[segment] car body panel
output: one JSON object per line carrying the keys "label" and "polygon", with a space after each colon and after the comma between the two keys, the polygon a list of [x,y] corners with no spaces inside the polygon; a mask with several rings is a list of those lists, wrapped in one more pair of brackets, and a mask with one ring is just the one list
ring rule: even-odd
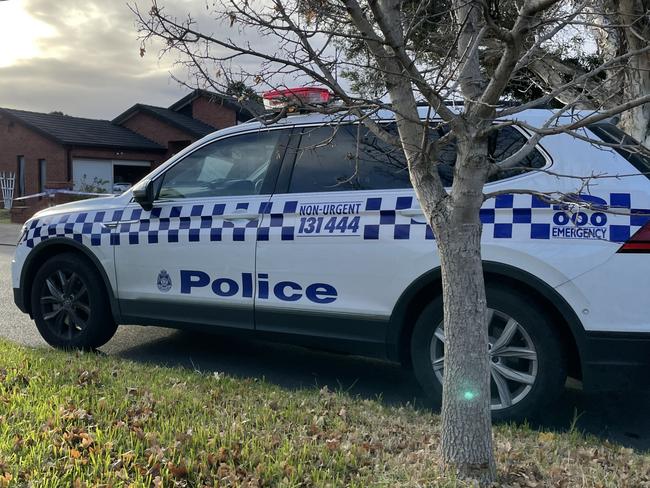
{"label": "car body panel", "polygon": [[[411,285],[440,266],[435,240],[412,189],[286,193],[294,162],[288,155],[280,163],[276,193],[154,203],[153,211],[145,211],[132,201],[133,188],[118,196],[75,202],[41,211],[26,223],[24,234],[15,252],[12,277],[13,288],[21,288],[24,261],[50,238],[71,239],[87,248],[101,265],[127,319],[138,323],[199,324],[253,330],[257,332],[338,338],[372,345],[366,349],[374,351],[385,341],[400,298]],[[483,260],[525,271],[562,296],[580,323],[571,333],[650,333],[645,296],[648,286],[646,256],[616,254],[621,245],[650,219],[650,180],[614,151],[598,148],[567,134],[545,137],[539,148],[547,162],[543,169],[487,184],[484,191],[488,196],[481,210]],[[251,122],[216,132],[187,147],[151,173],[146,180],[154,180],[198,148],[231,136],[281,128],[297,129],[341,122],[336,118],[313,114],[285,117],[269,128],[260,122]],[[540,126],[552,112],[532,109],[521,114],[520,121]],[[557,203],[558,197],[575,194],[574,203]],[[246,218],[236,219],[239,212],[246,212]]]}

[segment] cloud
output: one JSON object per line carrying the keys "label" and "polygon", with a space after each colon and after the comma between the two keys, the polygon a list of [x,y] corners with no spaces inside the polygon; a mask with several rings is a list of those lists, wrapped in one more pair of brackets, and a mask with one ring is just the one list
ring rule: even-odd
{"label": "cloud", "polygon": [[[168,106],[189,91],[170,78],[169,71],[175,72],[179,76],[184,75],[173,67],[174,58],[170,56],[159,60],[155,47],[143,57],[140,56],[134,15],[123,1],[108,0],[23,0],[23,9],[34,19],[50,27],[48,37],[37,39],[39,56],[21,60],[10,66],[0,68],[0,106],[45,112],[59,110],[72,115],[102,118],[112,118],[133,104],[138,102]],[[140,1],[145,7],[149,2]]]}
{"label": "cloud", "polygon": [[178,86],[166,72],[143,74],[137,77],[123,75],[118,69],[107,70],[90,65],[76,66],[65,60],[36,59],[6,68],[0,68],[0,106],[45,112],[59,110],[70,115],[99,118],[112,118],[133,104],[139,102],[166,106],[185,95],[187,90]]}
{"label": "cloud", "polygon": [[[181,86],[171,78],[170,71],[180,80],[188,77],[187,69],[174,65],[179,55],[173,52],[159,59],[160,45],[148,45],[145,56],[141,57],[135,16],[126,3],[136,4],[146,13],[151,0],[8,0],[18,2],[34,22],[45,27],[46,37],[34,33],[38,55],[0,68],[0,107],[6,107],[46,112],[59,110],[70,115],[111,119],[135,103],[142,103],[167,106],[188,93],[188,89]],[[277,48],[277,38],[262,36],[254,30],[242,31],[238,28],[214,20],[200,0],[159,0],[165,6],[166,12],[181,18],[191,13],[201,31],[230,39],[241,45],[249,44],[272,55]],[[259,69],[259,60],[249,57],[241,57],[233,61],[232,71],[254,73]],[[292,72],[285,81],[289,86],[299,83],[297,75]],[[212,45],[211,53],[215,55],[224,54],[224,49]],[[257,7],[266,8],[267,0],[257,0]],[[261,90],[267,86],[257,86]]]}

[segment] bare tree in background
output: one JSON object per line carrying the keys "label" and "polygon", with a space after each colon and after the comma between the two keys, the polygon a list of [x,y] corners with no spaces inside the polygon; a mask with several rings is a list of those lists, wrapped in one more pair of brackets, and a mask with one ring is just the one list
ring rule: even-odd
{"label": "bare tree in background", "polygon": [[[145,11],[133,6],[144,44],[162,39],[165,52],[179,53],[181,62],[203,86],[222,91],[235,80],[262,89],[310,84],[328,87],[340,101],[339,112],[356,116],[376,135],[404,152],[413,188],[434,234],[441,261],[444,306],[445,368],[443,387],[441,456],[444,465],[460,475],[486,484],[495,478],[490,411],[490,376],[488,348],[486,293],[482,269],[480,209],[487,197],[482,188],[490,176],[516,167],[542,137],[567,132],[583,138],[581,127],[634,110],[647,110],[650,95],[645,87],[602,100],[600,95],[613,73],[644,77],[642,61],[650,51],[646,30],[636,30],[645,11],[626,10],[612,26],[597,20],[589,1],[525,0],[518,2],[491,0],[408,1],[404,0],[318,0],[218,1],[207,6],[215,21],[209,28],[199,28],[191,16],[176,17],[168,13],[161,1],[155,0]],[[619,28],[637,38],[589,69],[560,74],[559,81],[546,80],[538,97],[505,108],[500,102],[527,69],[546,60],[548,43],[588,28],[609,32]],[[521,123],[534,133],[528,145],[498,164],[490,158],[487,142],[491,133],[524,110],[553,101],[560,106],[540,128]],[[339,82],[337,74],[362,70],[372,75],[378,97],[355,93]],[[452,187],[446,190],[438,172],[438,151],[452,140],[458,149]],[[381,109],[392,111],[397,123],[397,136],[385,130],[371,115]],[[444,126],[447,134],[433,142],[427,135],[430,128]],[[418,111],[418,101],[429,106],[429,116],[422,119]],[[252,33],[263,41],[254,43],[242,40],[241,33]],[[463,102],[459,109],[450,108],[444,101],[450,97]],[[341,46],[357,45],[357,57],[352,56]],[[576,116],[575,108],[592,107],[594,111]],[[305,109],[328,112],[331,108],[313,106]]]}

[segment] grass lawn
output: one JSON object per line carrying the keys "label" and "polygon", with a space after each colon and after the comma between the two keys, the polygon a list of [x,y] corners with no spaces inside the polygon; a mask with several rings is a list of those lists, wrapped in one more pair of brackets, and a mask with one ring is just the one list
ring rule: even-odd
{"label": "grass lawn", "polygon": [[4,209],[0,209],[0,223],[9,223],[11,222],[10,218],[10,214],[9,210],[2,208]]}
{"label": "grass lawn", "polygon": [[[0,340],[0,487],[11,486],[245,486],[302,487],[433,486],[448,487],[465,486],[437,470],[435,455],[440,436],[438,415],[408,407],[387,407],[376,401],[358,399],[342,393],[314,389],[288,390],[253,379],[237,379],[218,374],[206,374],[178,368],[156,367],[88,353],[68,353],[20,347]],[[500,487],[650,487],[650,456],[573,432],[563,434],[533,431],[525,427],[499,426],[495,431]]]}

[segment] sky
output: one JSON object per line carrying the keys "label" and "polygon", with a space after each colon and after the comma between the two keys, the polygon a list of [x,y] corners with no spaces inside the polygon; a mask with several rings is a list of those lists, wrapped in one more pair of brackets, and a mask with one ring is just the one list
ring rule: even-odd
{"label": "sky", "polygon": [[[188,89],[180,85],[170,77],[174,61],[171,57],[160,60],[156,49],[151,49],[141,58],[134,15],[127,6],[127,0],[0,0],[0,107],[46,112],[58,110],[70,115],[95,118],[111,119],[136,103],[168,106],[188,93]],[[174,0],[175,7],[189,11],[201,5],[201,1]],[[147,9],[148,1],[136,0]],[[176,75],[183,77],[177,70]]]}
{"label": "sky", "polygon": [[[189,88],[182,86],[170,75],[187,82],[187,69],[173,65],[178,58],[177,52],[160,58],[160,44],[148,45],[146,55],[141,58],[135,15],[128,7],[136,4],[145,13],[151,7],[151,0],[0,0],[0,107],[45,112],[59,111],[72,116],[112,119],[136,103],[167,106],[189,93]],[[278,40],[262,36],[258,33],[215,21],[206,9],[206,0],[158,0],[167,13],[181,18],[190,13],[200,31],[240,43],[249,43],[253,48],[275,54]],[[231,70],[255,74],[259,72],[259,61],[249,57],[232,61]],[[297,86],[301,79],[293,75],[274,75],[273,83]],[[251,0],[256,8],[269,8],[268,0]],[[268,89],[268,85],[255,87],[259,92]],[[211,52],[218,55],[220,49],[212,45]],[[210,0],[207,5],[217,3]]]}

